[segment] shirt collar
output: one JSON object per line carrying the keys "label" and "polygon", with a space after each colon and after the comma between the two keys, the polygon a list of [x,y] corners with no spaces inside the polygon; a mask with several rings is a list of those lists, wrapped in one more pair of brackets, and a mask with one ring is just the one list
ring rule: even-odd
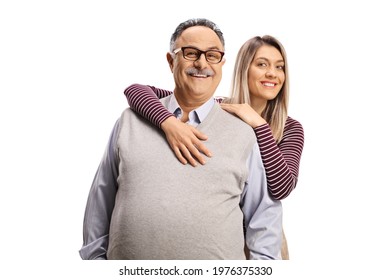
{"label": "shirt collar", "polygon": [[[211,97],[209,100],[199,107],[189,113],[189,119],[188,123],[192,125],[197,125],[201,123],[207,116],[213,107],[215,102],[214,97]],[[167,109],[177,117],[175,118],[180,118],[182,114],[182,110],[180,107],[174,94],[172,94],[171,96],[170,94],[170,99],[167,106]]]}

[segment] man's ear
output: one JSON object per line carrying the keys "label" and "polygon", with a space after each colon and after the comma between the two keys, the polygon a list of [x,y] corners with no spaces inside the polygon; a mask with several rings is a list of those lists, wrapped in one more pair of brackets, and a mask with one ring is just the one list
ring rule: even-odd
{"label": "man's ear", "polygon": [[166,55],[167,60],[172,73],[173,73],[173,70],[174,58],[173,58],[171,53],[169,51]]}

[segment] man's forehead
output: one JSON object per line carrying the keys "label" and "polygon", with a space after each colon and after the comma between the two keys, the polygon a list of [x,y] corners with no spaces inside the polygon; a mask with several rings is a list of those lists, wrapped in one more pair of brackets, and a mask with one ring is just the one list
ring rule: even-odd
{"label": "man's forehead", "polygon": [[203,49],[218,49],[223,50],[222,44],[217,34],[211,29],[207,27],[201,26],[195,26],[186,29],[178,38],[176,42],[176,47],[189,46],[194,46]]}

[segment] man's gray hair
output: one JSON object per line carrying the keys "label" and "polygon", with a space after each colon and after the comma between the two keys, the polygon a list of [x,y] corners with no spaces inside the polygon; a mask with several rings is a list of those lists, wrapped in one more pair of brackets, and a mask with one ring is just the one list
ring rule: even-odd
{"label": "man's gray hair", "polygon": [[207,27],[214,31],[217,34],[224,48],[225,42],[222,31],[219,28],[215,23],[207,19],[203,18],[193,18],[195,19],[190,19],[178,25],[174,33],[172,34],[170,42],[170,50],[173,51],[175,47],[175,44],[177,39],[182,33],[182,32],[188,28],[196,26],[202,26]]}

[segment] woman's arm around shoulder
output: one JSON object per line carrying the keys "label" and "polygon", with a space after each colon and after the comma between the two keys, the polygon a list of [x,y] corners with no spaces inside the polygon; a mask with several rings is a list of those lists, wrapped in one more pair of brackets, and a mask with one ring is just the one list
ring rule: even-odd
{"label": "woman's arm around shoulder", "polygon": [[133,84],[125,89],[124,93],[127,99],[129,106],[136,112],[145,118],[158,127],[161,127],[162,122],[173,115],[163,106],[159,99],[163,98],[172,94],[172,92],[167,90],[160,89],[152,86],[148,86],[139,84]]}
{"label": "woman's arm around shoulder", "polygon": [[189,161],[191,165],[196,166],[199,161],[202,165],[206,162],[201,153],[210,157],[211,153],[202,142],[202,140],[206,140],[207,136],[195,128],[180,121],[170,112],[165,108],[159,100],[172,94],[173,92],[155,87],[138,84],[133,84],[125,89],[124,93],[128,101],[129,106],[136,112],[164,131],[168,142],[170,146],[181,163],[185,164]]}

